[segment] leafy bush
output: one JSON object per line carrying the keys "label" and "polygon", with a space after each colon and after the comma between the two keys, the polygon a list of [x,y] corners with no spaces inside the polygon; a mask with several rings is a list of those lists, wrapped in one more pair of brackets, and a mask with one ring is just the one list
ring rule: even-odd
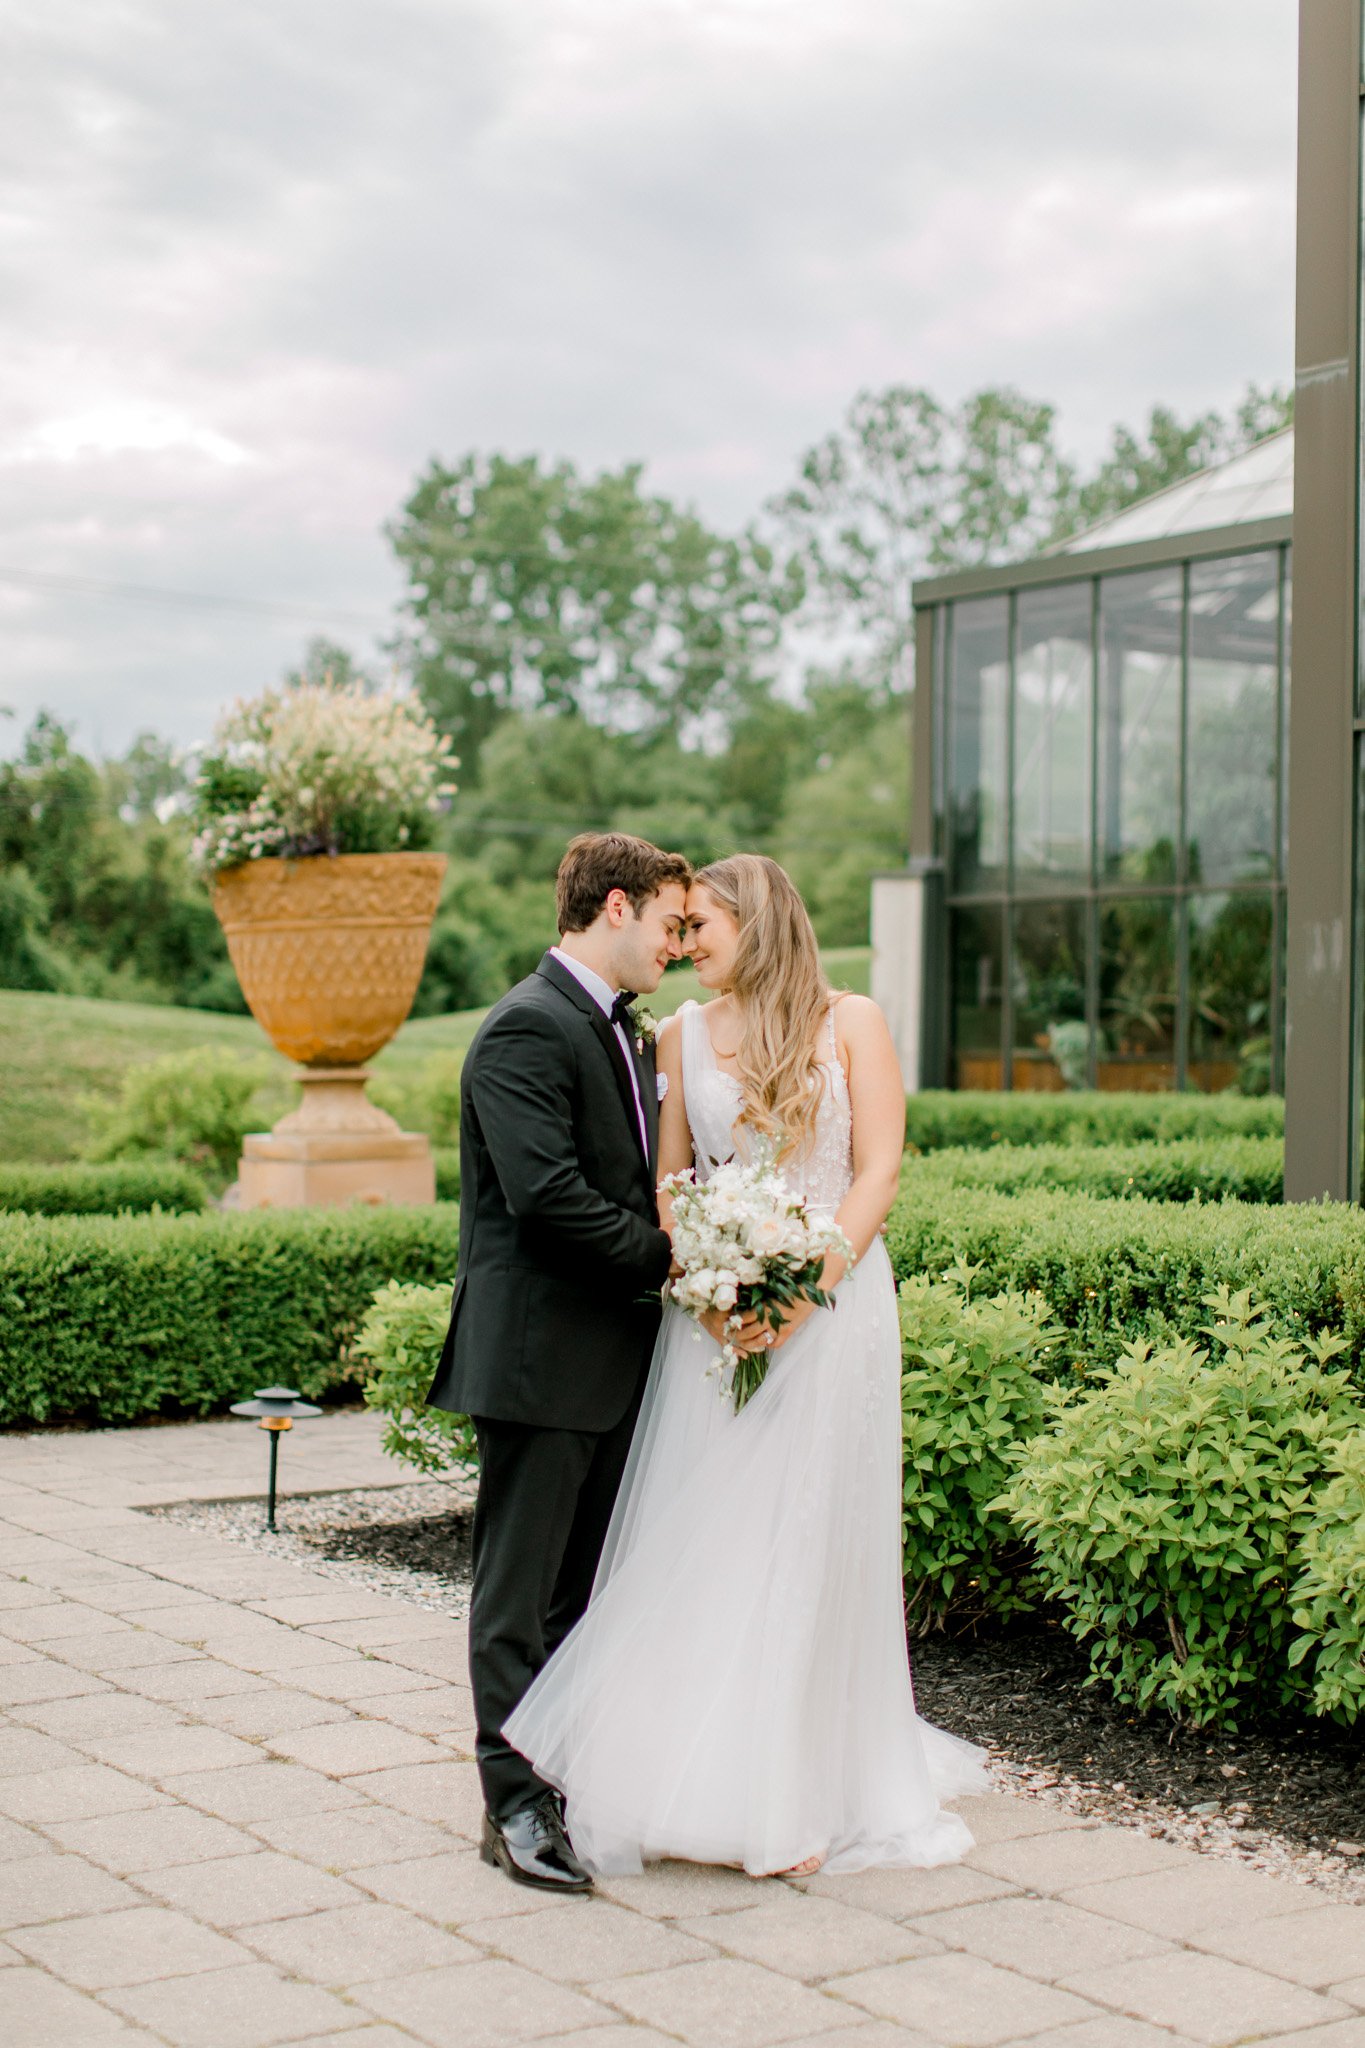
{"label": "leafy bush", "polygon": [[436,1146],[434,1152],[436,1187],[436,1198],[438,1202],[458,1202],[460,1193],[460,1152],[458,1146]]}
{"label": "leafy bush", "polygon": [[131,1068],[124,1075],[117,1101],[91,1096],[83,1101],[93,1129],[86,1156],[97,1162],[158,1156],[182,1161],[224,1181],[234,1174],[245,1134],[254,1126],[250,1102],[258,1089],[273,1077],[267,1057],[245,1058],[212,1046],[167,1055]]}
{"label": "leafy bush", "polygon": [[1302,1632],[1290,1650],[1291,1663],[1298,1664],[1309,1658],[1314,1710],[1349,1723],[1365,1715],[1365,1431],[1355,1429],[1335,1447],[1328,1465],[1328,1483],[1314,1504],[1313,1522],[1302,1540],[1302,1572],[1293,1588],[1293,1621]]}
{"label": "leafy bush", "polygon": [[402,1128],[424,1132],[436,1146],[458,1148],[459,1137],[461,1076],[464,1056],[461,1051],[443,1050],[428,1054],[420,1063],[399,1074],[380,1070],[369,1085],[370,1100],[396,1118]]}
{"label": "leafy bush", "polygon": [[960,1258],[979,1268],[975,1291],[987,1294],[1011,1287],[1040,1290],[1065,1333],[1061,1348],[1084,1368],[1115,1363],[1131,1341],[1202,1340],[1205,1298],[1219,1288],[1254,1288],[1272,1332],[1301,1342],[1314,1331],[1339,1329],[1358,1372],[1365,1357],[1365,1214],[1353,1205],[1174,1204],[1038,1191],[1007,1196],[988,1189],[951,1190],[912,1163],[888,1222],[888,1249],[898,1277],[943,1275]]}
{"label": "leafy bush", "polygon": [[972,1268],[961,1264],[943,1281],[909,1278],[898,1289],[904,1364],[902,1392],[904,1578],[908,1626],[917,1633],[1023,1610],[1031,1604],[1027,1555],[996,1499],[1009,1477],[1011,1453],[1045,1418],[1045,1376],[1055,1370],[1055,1329],[1042,1296],[1012,1290],[981,1301],[971,1298]]}
{"label": "leafy bush", "polygon": [[1064,1608],[1067,1628],[1090,1647],[1091,1676],[1107,1680],[1118,1698],[1143,1710],[1160,1706],[1185,1723],[1234,1725],[1249,1708],[1300,1704],[1305,1688],[1290,1666],[1293,1564],[1315,1518],[1315,1496],[1336,1438],[1358,1421],[1361,1411],[1345,1374],[1327,1365],[1341,1343],[1329,1335],[1299,1346],[1275,1336],[1246,1293],[1220,1290],[1206,1301],[1218,1318],[1208,1330],[1222,1356],[1180,1340],[1159,1350],[1137,1343],[1086,1392],[1055,1397],[1059,1412],[1050,1429],[1027,1445],[1012,1483],[996,1504],[1031,1541],[1040,1585]]}
{"label": "leafy bush", "polygon": [[377,1291],[353,1344],[353,1353],[366,1364],[361,1376],[366,1404],[389,1418],[384,1438],[384,1450],[431,1474],[469,1466],[477,1455],[473,1424],[465,1417],[426,1407],[426,1396],[436,1370],[451,1314],[452,1283],[425,1285],[392,1281]]}
{"label": "leafy bush", "polygon": [[1182,1093],[1030,1092],[1009,1093],[938,1090],[913,1094],[907,1104],[907,1148],[927,1153],[949,1147],[981,1148],[1001,1144],[1110,1144],[1233,1136],[1283,1136],[1283,1103],[1281,1098]]}
{"label": "leafy bush", "polygon": [[192,1213],[204,1209],[207,1199],[202,1180],[191,1169],[176,1164],[150,1162],[108,1165],[0,1166],[0,1212],[24,1212],[49,1215],[134,1212],[157,1208],[169,1212]]}
{"label": "leafy bush", "polygon": [[80,1217],[9,1216],[0,1220],[0,1426],[28,1425],[72,1417],[103,1423],[129,1423],[160,1412],[202,1413],[275,1380],[315,1393],[346,1378],[354,1335],[378,1287],[393,1278],[436,1284],[456,1269],[458,1211],[438,1206],[386,1209],[247,1212],[239,1215]]}
{"label": "leafy bush", "polygon": [[1283,1190],[1283,1140],[1275,1136],[1139,1142],[1129,1145],[1002,1145],[984,1149],[946,1149],[907,1163],[907,1176],[936,1174],[960,1187],[991,1187],[1013,1193],[1033,1189],[1069,1190],[1128,1199],[1139,1195],[1167,1201],[1232,1198],[1258,1203],[1280,1203]]}

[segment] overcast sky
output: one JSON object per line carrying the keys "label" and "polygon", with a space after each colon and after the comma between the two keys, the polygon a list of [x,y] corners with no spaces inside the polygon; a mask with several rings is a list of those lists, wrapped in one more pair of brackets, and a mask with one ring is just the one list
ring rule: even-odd
{"label": "overcast sky", "polygon": [[[0,362],[0,697],[17,715],[0,728],[4,752],[39,707],[74,723],[85,746],[116,751],[144,727],[190,743],[225,700],[273,680],[320,630],[373,657],[400,588],[380,529],[432,453],[538,451],[592,468],[640,458],[651,482],[725,525],[747,522],[861,387],[913,381],[949,399],[1004,381],[1060,406],[1064,441],[1085,457],[1157,399],[1191,411],[1292,376],[1295,9],[1291,0],[1147,0],[1138,8],[1075,0],[230,0],[0,0]],[[42,579],[188,593],[186,603],[44,585]],[[195,594],[221,595],[291,612],[210,609]]]}

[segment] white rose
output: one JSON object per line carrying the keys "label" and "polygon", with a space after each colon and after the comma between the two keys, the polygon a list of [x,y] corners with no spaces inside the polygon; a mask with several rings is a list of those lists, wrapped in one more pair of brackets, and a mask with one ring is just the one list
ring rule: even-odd
{"label": "white rose", "polygon": [[746,1233],[747,1244],[750,1251],[764,1257],[771,1257],[781,1252],[784,1243],[785,1227],[781,1219],[773,1216],[757,1218],[750,1224]]}
{"label": "white rose", "polygon": [[712,1296],[713,1306],[720,1311],[727,1313],[736,1306],[739,1285],[737,1277],[733,1272],[722,1270],[716,1274],[716,1284]]}

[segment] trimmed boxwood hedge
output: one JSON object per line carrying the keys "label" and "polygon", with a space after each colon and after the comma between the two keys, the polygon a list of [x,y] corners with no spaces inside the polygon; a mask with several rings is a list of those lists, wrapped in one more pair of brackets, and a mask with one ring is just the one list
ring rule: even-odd
{"label": "trimmed boxwood hedge", "polygon": [[1228,1137],[1125,1145],[999,1145],[982,1150],[948,1149],[905,1162],[906,1183],[932,1176],[958,1187],[990,1187],[1009,1194],[1038,1189],[1068,1190],[1119,1198],[1142,1197],[1178,1202],[1229,1198],[1256,1203],[1280,1203],[1283,1195],[1283,1140],[1277,1137]]}
{"label": "trimmed boxwood hedge", "polygon": [[204,1210],[208,1199],[203,1181],[192,1169],[176,1162],[119,1162],[110,1164],[0,1165],[0,1211],[50,1215],[137,1212],[158,1207],[167,1212],[192,1213]]}
{"label": "trimmed boxwood hedge", "polygon": [[434,1147],[433,1154],[435,1168],[436,1198],[438,1202],[458,1202],[460,1191],[460,1154],[459,1147]]}
{"label": "trimmed boxwood hedge", "polygon": [[1341,1330],[1357,1377],[1365,1384],[1365,1213],[1352,1204],[1270,1206],[1231,1202],[1183,1205],[1139,1199],[1119,1201],[1082,1194],[1035,1191],[1012,1195],[981,1187],[947,1196],[941,1178],[911,1170],[888,1222],[887,1245],[898,1277],[945,1274],[960,1258],[979,1268],[973,1291],[1040,1288],[1066,1332],[1072,1358],[1078,1365],[1113,1364],[1129,1339],[1162,1340],[1176,1334],[1201,1342],[1210,1317],[1203,1300],[1224,1283],[1234,1291],[1251,1287],[1275,1333],[1301,1338],[1306,1331]]}
{"label": "trimmed boxwood hedge", "polygon": [[431,1207],[256,1212],[240,1215],[77,1217],[9,1216],[0,1221],[0,1426],[73,1418],[124,1424],[161,1412],[202,1413],[277,1380],[315,1394],[345,1377],[347,1347],[377,1288],[393,1277],[437,1283],[450,1281],[457,1261],[458,1210],[442,1203]]}
{"label": "trimmed boxwood hedge", "polygon": [[[0,1426],[71,1418],[126,1423],[160,1412],[205,1412],[275,1378],[318,1392],[346,1376],[348,1344],[376,1289],[390,1278],[444,1285],[456,1268],[458,1213],[452,1204],[424,1208],[257,1212],[243,1215],[0,1218]],[[886,1238],[897,1277],[943,1274],[961,1257],[979,1268],[974,1289],[1040,1288],[1054,1310],[1069,1357],[1082,1367],[1115,1361],[1130,1338],[1201,1337],[1210,1317],[1204,1301],[1219,1286],[1253,1289],[1277,1333],[1341,1329],[1358,1378],[1365,1384],[1365,1213],[1351,1205],[1291,1206],[1106,1199],[1083,1193],[951,1187],[933,1162],[909,1163]]]}
{"label": "trimmed boxwood hedge", "polygon": [[907,1098],[907,1148],[926,1153],[949,1147],[981,1148],[998,1144],[1109,1144],[1234,1136],[1283,1136],[1284,1114],[1282,1098],[1182,1093],[1004,1092],[925,1091]]}

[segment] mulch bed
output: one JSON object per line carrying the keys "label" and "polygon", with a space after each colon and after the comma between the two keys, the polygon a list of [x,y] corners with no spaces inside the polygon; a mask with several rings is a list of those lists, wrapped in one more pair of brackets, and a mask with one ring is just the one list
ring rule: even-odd
{"label": "mulch bed", "polygon": [[1058,1626],[1033,1626],[968,1638],[925,1638],[911,1645],[918,1704],[926,1719],[1044,1774],[1054,1773],[1140,1803],[1152,1802],[1194,1813],[1216,1814],[1234,1827],[1263,1829],[1304,1848],[1332,1851],[1340,1843],[1365,1844],[1365,1747],[1360,1734],[1315,1724],[1259,1728],[1234,1735],[1180,1729],[1163,1717],[1139,1718],[1098,1688],[1084,1686],[1089,1666],[1084,1650]]}

